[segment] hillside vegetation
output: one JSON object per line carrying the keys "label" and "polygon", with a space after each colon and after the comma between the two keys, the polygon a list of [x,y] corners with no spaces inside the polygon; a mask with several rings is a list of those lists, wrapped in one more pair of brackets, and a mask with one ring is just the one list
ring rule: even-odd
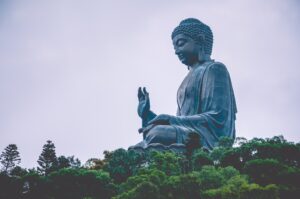
{"label": "hillside vegetation", "polygon": [[[18,166],[20,159],[17,152],[12,153],[12,148],[17,149],[11,146],[9,150],[5,150],[1,155],[2,171],[0,175],[0,198],[7,199],[13,198],[24,199],[104,199],[108,198],[121,199],[224,199],[295,199],[300,198],[300,143],[287,142],[282,136],[276,136],[272,138],[262,139],[256,138],[249,140],[242,138],[236,138],[234,145],[232,140],[225,138],[220,141],[220,146],[209,152],[197,147],[185,154],[177,154],[170,152],[157,152],[139,153],[122,149],[118,149],[114,151],[104,151],[104,159],[92,158],[82,165],[77,158],[61,156],[56,157],[54,144],[49,140],[45,145],[38,161],[39,167],[31,169],[24,169]],[[5,158],[10,151],[14,158]]]}

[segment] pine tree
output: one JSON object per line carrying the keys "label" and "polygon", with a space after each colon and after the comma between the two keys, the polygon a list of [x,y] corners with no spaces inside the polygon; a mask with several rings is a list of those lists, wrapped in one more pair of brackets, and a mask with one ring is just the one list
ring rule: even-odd
{"label": "pine tree", "polygon": [[54,143],[52,141],[48,140],[46,144],[43,146],[43,150],[37,162],[38,162],[39,168],[38,166],[38,171],[45,175],[47,175],[51,172],[55,170],[57,166],[57,160]]}
{"label": "pine tree", "polygon": [[17,146],[14,144],[9,144],[5,149],[0,156],[1,163],[3,166],[3,171],[6,171],[4,172],[9,173],[15,166],[19,164],[21,160],[20,157]]}

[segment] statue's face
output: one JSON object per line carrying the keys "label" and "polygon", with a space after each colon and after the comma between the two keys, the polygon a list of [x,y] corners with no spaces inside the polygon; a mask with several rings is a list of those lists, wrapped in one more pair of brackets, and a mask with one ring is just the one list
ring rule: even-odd
{"label": "statue's face", "polygon": [[183,34],[177,34],[173,39],[173,44],[175,52],[181,62],[186,65],[191,66],[199,61],[198,59],[199,55],[199,49],[200,49],[199,45],[196,41],[189,37]]}

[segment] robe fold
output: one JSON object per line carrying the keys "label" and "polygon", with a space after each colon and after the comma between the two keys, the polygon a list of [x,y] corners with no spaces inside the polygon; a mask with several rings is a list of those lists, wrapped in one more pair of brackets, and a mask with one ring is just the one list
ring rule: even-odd
{"label": "robe fold", "polygon": [[180,86],[177,93],[177,105],[178,103],[177,116],[170,119],[170,125],[176,129],[177,133],[177,143],[185,143],[189,133],[199,133],[201,140],[201,146],[211,149],[218,145],[219,140],[223,135],[235,139],[235,115],[237,112],[236,104],[232,86],[229,74],[224,64],[213,61],[208,61],[190,70]]}
{"label": "robe fold", "polygon": [[143,141],[134,146],[133,146],[128,149],[145,149],[149,148],[164,149],[181,148],[185,146],[189,138],[189,134],[196,133],[200,136],[200,145],[209,150],[217,146],[221,137],[225,136],[235,139],[235,116],[237,112],[236,104],[232,86],[229,74],[224,64],[210,60],[194,68],[192,68],[184,79],[179,88],[177,94],[177,101],[178,107],[176,116],[172,116],[169,122],[169,125],[159,125],[150,130],[145,136]]}

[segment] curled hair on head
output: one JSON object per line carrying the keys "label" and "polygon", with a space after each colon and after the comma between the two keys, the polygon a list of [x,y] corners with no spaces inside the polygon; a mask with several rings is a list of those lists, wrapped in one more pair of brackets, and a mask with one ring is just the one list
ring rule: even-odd
{"label": "curled hair on head", "polygon": [[213,35],[211,30],[210,27],[203,23],[199,20],[194,18],[189,18],[182,20],[178,26],[176,27],[172,33],[172,39],[177,35],[179,34],[183,34],[202,44],[204,44],[204,50],[206,54],[211,55],[212,51],[213,41]]}

